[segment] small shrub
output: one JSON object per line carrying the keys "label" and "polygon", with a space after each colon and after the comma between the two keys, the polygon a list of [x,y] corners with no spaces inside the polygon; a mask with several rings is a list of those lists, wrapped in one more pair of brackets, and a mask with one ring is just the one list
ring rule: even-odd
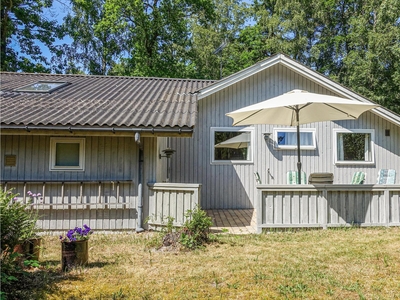
{"label": "small shrub", "polygon": [[[37,229],[36,225],[37,219],[37,213],[29,208],[30,204],[24,204],[16,200],[17,194],[13,194],[12,190],[7,191],[0,188],[0,224],[1,246],[1,253],[0,257],[1,267],[1,281],[2,285],[9,285],[18,280],[19,275],[23,274],[22,269],[17,263],[21,261],[20,257],[22,255],[13,251],[18,244],[22,244],[29,239],[35,236]],[[5,299],[6,295],[3,291],[1,297]]]}
{"label": "small shrub", "polygon": [[198,207],[193,210],[188,210],[185,216],[186,220],[181,233],[180,239],[180,243],[186,248],[190,249],[194,249],[198,248],[202,246],[209,241],[210,228],[212,224],[211,218],[207,216],[206,212]]}
{"label": "small shrub", "polygon": [[2,255],[4,251],[12,251],[16,245],[29,239],[35,236],[37,229],[37,213],[29,208],[31,204],[24,204],[15,199],[18,194],[13,194],[12,190],[6,191],[2,189],[0,191],[0,212],[1,246]]}

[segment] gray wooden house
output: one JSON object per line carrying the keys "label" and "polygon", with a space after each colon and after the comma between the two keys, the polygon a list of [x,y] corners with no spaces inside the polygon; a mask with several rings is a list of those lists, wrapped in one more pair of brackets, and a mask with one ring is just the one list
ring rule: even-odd
{"label": "gray wooden house", "polygon": [[[65,230],[85,223],[98,230],[141,230],[145,226],[144,217],[166,215],[160,195],[168,195],[177,222],[182,222],[186,210],[194,208],[199,200],[200,184],[175,184],[167,182],[168,152],[167,137],[191,138],[194,130],[197,114],[197,97],[195,92],[212,82],[201,80],[94,76],[9,73],[1,73],[1,185],[7,189],[15,188],[21,202],[32,202],[32,207],[40,212],[40,227],[49,230]],[[36,195],[42,194],[33,198],[28,195],[29,191]],[[164,221],[158,217],[155,222]]]}
{"label": "gray wooden house", "polygon": [[[149,218],[149,225],[160,225],[168,215],[175,217],[177,224],[182,223],[184,212],[199,203],[203,209],[256,209],[258,229],[276,227],[324,227],[357,224],[368,226],[385,225],[400,225],[400,116],[382,107],[362,114],[359,120],[311,123],[301,127],[303,145],[301,151],[303,166],[306,176],[316,173],[332,174],[333,183],[287,185],[287,173],[296,169],[297,156],[293,142],[293,128],[275,125],[261,125],[233,128],[231,118],[224,115],[229,112],[282,94],[295,89],[341,97],[363,102],[370,101],[284,55],[276,55],[219,81],[176,79],[1,73],[1,184],[10,187],[16,187],[22,201],[28,201],[27,191],[41,192],[43,200],[34,199],[34,205],[42,214],[41,224],[44,229],[63,230],[85,222],[99,230],[143,229],[143,219]],[[377,176],[381,169],[395,170],[397,174],[394,184],[377,184]],[[364,185],[350,184],[355,171],[365,173]],[[346,141],[347,136],[357,139],[357,143]],[[353,158],[348,156],[348,148],[353,148]]]}

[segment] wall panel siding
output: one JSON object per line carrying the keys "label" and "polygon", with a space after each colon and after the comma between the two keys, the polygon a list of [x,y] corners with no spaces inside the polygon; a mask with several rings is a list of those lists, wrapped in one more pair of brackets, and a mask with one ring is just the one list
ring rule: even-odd
{"label": "wall panel siding", "polygon": [[[2,134],[1,139],[2,165],[1,170],[1,180],[27,180],[43,180],[47,181],[56,180],[76,181],[83,180],[109,180],[113,179],[124,180],[137,180],[134,166],[137,162],[137,148],[133,137],[101,137],[91,136],[85,137],[85,169],[83,172],[75,171],[49,171],[50,140],[50,136],[28,135],[19,135],[11,136]],[[17,156],[17,167],[4,167],[3,157],[7,154],[12,154]]]}
{"label": "wall panel siding", "polygon": [[[256,186],[253,173],[258,171],[263,184],[286,184],[286,171],[296,170],[297,154],[295,150],[275,150],[271,141],[264,141],[263,133],[272,133],[274,128],[286,126],[270,125],[255,125],[254,163],[250,165],[241,164],[231,165],[211,165],[210,148],[210,127],[231,127],[232,119],[224,115],[228,112],[277,96],[294,89],[300,89],[312,92],[334,95],[331,91],[281,65],[276,65],[199,101],[199,112],[197,126],[192,139],[183,139],[173,138],[170,146],[178,151],[172,158],[172,182],[199,183],[203,185],[201,204],[204,209],[252,208],[255,204]],[[330,172],[334,174],[334,183],[350,183],[354,171],[362,171],[367,173],[366,183],[375,184],[378,170],[382,168],[392,168],[397,170],[397,182],[400,182],[400,128],[370,112],[366,112],[357,120],[352,120],[329,122],[321,122],[302,125],[301,128],[316,128],[316,134],[317,150],[301,151],[302,168],[308,174],[316,172]],[[347,165],[335,166],[333,155],[333,137],[332,132],[334,128],[361,129],[375,129],[375,165]],[[385,129],[390,129],[390,137],[385,136]]]}
{"label": "wall panel siding", "polygon": [[[49,171],[50,136],[28,135],[1,135],[1,181],[6,185],[7,189],[14,188],[19,195],[19,200],[26,203],[29,199],[26,194],[29,190],[44,195],[42,200],[36,199],[32,209],[38,209],[40,215],[39,226],[47,230],[65,230],[85,223],[97,230],[119,230],[136,228],[137,210],[138,156],[138,148],[133,137],[85,136],[85,168],[84,172],[74,171]],[[144,138],[143,142],[145,146],[145,165],[144,190],[146,194],[146,182],[155,180],[156,174],[156,149],[151,148],[156,145],[155,138]],[[16,155],[18,164],[14,167],[4,167],[4,156],[7,154]]]}

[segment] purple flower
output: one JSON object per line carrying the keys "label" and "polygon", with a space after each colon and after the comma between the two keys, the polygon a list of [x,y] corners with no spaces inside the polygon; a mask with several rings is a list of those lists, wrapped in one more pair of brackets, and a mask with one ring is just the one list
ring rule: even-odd
{"label": "purple flower", "polygon": [[83,228],[77,227],[73,228],[75,229],[68,230],[65,237],[61,236],[60,237],[61,240],[63,241],[70,242],[74,241],[87,240],[92,232],[91,228],[89,227],[85,224],[84,226],[83,224]]}

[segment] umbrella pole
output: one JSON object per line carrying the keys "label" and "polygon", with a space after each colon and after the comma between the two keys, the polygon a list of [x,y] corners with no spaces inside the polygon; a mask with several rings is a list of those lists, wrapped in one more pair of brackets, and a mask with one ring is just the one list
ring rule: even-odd
{"label": "umbrella pole", "polygon": [[301,184],[301,168],[302,166],[300,156],[300,135],[299,118],[299,110],[297,105],[295,112],[296,111],[297,130],[297,150],[298,160],[297,164],[298,172],[298,184]]}

